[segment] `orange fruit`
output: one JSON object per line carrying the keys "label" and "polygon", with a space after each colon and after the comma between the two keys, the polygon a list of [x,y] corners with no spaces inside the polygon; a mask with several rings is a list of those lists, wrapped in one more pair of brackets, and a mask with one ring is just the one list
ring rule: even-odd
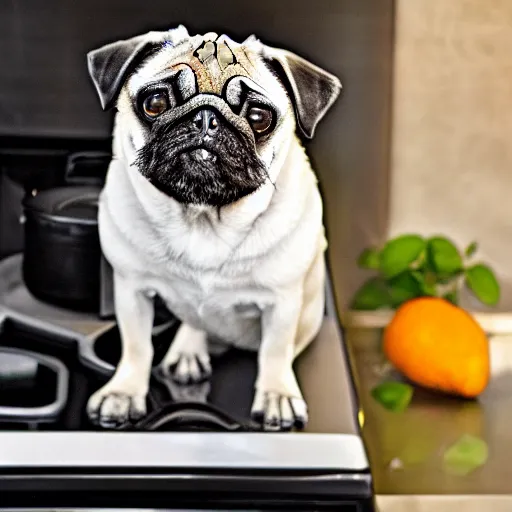
{"label": "orange fruit", "polygon": [[487,387],[490,375],[489,341],[482,328],[468,312],[443,299],[431,297],[421,297],[407,302],[400,306],[384,332],[383,346],[385,354],[394,367],[411,381],[421,386],[468,398],[475,398]]}

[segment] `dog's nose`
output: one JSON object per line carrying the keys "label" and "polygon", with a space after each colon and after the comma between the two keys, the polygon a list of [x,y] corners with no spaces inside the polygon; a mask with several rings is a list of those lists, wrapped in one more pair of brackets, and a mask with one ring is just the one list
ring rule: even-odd
{"label": "dog's nose", "polygon": [[194,116],[193,123],[197,130],[199,130],[204,135],[214,136],[217,132],[219,128],[220,123],[218,118],[214,111],[206,109],[200,111]]}

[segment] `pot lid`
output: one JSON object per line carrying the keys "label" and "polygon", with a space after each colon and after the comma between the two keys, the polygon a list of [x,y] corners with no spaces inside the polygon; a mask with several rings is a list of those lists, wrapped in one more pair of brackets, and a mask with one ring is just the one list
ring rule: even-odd
{"label": "pot lid", "polygon": [[69,222],[97,223],[98,205],[99,195],[102,188],[91,186],[72,186],[70,187],[62,187],[40,191],[36,195],[27,197],[24,201],[24,205],[25,209],[56,221]]}

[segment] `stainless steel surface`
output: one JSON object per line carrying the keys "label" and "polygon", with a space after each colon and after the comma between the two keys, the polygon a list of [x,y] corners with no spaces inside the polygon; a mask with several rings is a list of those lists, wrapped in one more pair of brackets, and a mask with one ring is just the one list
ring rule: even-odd
{"label": "stainless steel surface", "polygon": [[[500,375],[492,378],[489,386],[479,399],[474,401],[451,398],[417,389],[410,407],[401,414],[389,412],[372,399],[369,391],[383,379],[385,360],[380,348],[381,331],[374,329],[347,329],[346,336],[351,355],[351,362],[356,374],[358,392],[364,414],[363,436],[368,452],[376,494],[391,495],[497,495],[512,494],[511,462],[512,458],[512,393],[512,372],[504,372]],[[489,458],[485,465],[465,477],[451,475],[443,470],[442,457],[444,450],[465,434],[479,436],[488,444]],[[402,461],[403,466],[393,470],[390,464],[394,459]]]}
{"label": "stainless steel surface", "polygon": [[334,321],[330,318],[326,318],[318,337],[298,359],[296,365],[297,376],[309,409],[309,420],[306,432],[339,433],[346,433],[359,435],[356,406],[354,402],[353,391],[348,365],[342,350],[342,339]]}
{"label": "stainless steel surface", "polygon": [[52,467],[59,466],[80,467],[109,466],[118,467],[235,468],[281,468],[365,471],[368,465],[361,438],[355,435],[323,434],[220,433],[85,433],[4,432],[0,434],[0,467]]}

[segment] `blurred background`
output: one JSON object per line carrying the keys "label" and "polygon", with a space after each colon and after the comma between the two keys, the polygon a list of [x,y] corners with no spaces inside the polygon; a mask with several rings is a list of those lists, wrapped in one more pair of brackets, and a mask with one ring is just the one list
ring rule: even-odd
{"label": "blurred background", "polygon": [[488,262],[496,272],[502,288],[502,296],[498,310],[512,312],[512,146],[509,141],[512,130],[512,53],[512,3],[508,0],[494,0],[483,2],[476,0],[398,0],[396,4],[392,107],[388,232],[392,235],[404,232],[434,233],[438,232],[451,237],[462,248],[475,239],[479,244],[479,258]]}
{"label": "blurred background", "polygon": [[508,141],[512,125],[512,3],[508,0],[316,0],[261,0],[250,2],[189,0],[185,1],[91,0],[73,3],[62,0],[2,0],[0,8],[0,257],[21,250],[22,241],[18,202],[27,186],[19,176],[38,172],[33,163],[28,166],[10,157],[21,147],[109,148],[112,113],[103,113],[87,74],[85,53],[105,43],[154,29],[165,29],[183,22],[191,32],[222,31],[239,40],[253,33],[266,42],[291,49],[339,76],[344,86],[342,96],[320,126],[315,139],[308,147],[320,180],[325,199],[330,248],[329,254],[339,307],[346,308],[353,293],[367,275],[356,267],[356,258],[363,248],[404,232],[447,235],[463,247],[475,239],[480,243],[479,255],[494,267],[503,286],[502,310],[512,311],[512,155],[512,148]]}

